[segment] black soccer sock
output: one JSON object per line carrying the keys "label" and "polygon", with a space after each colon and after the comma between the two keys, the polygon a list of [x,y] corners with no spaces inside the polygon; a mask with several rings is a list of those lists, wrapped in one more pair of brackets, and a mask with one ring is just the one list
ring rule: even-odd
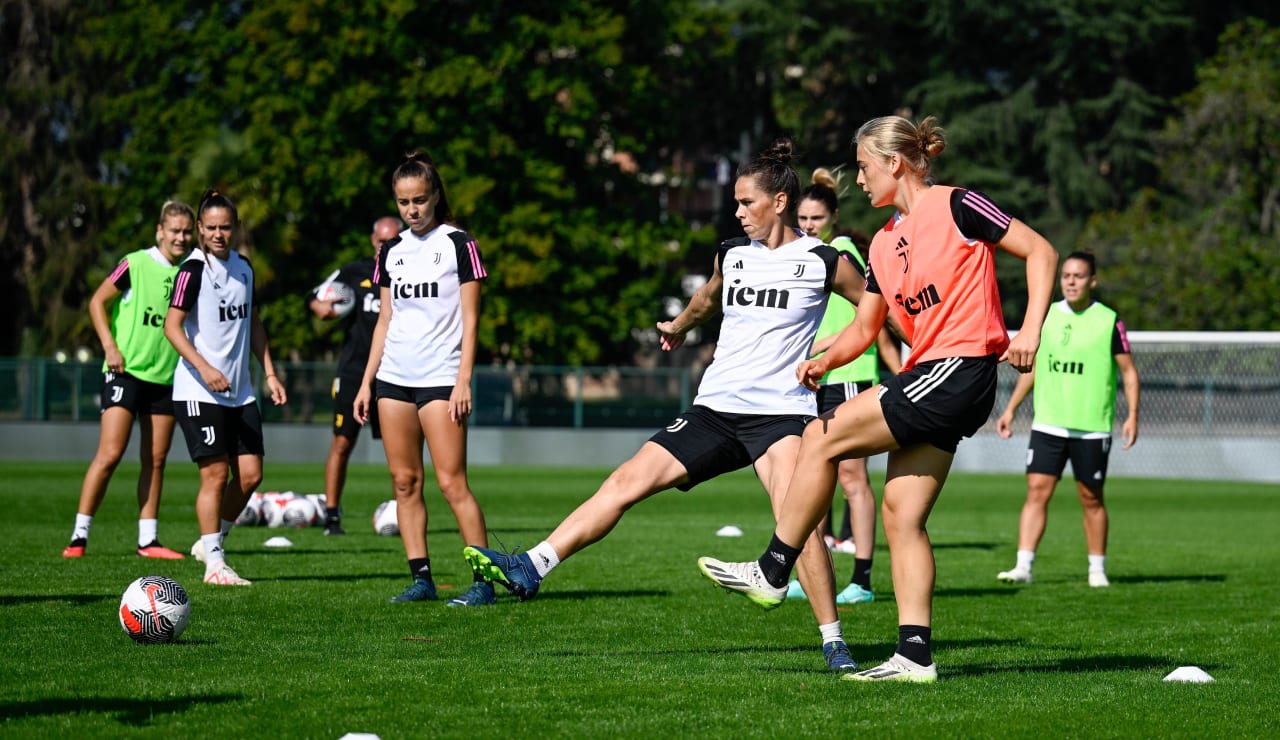
{"label": "black soccer sock", "polygon": [[775,533],[772,538],[768,548],[758,561],[759,566],[767,582],[776,589],[786,586],[802,549],[789,546],[780,540]]}
{"label": "black soccer sock", "polygon": [[855,584],[867,590],[871,590],[871,582],[872,558],[855,558],[855,561],[851,578],[851,583]]}
{"label": "black soccer sock", "polygon": [[845,500],[843,510],[843,522],[838,540],[848,540],[852,538],[852,519],[850,506],[847,500]]}
{"label": "black soccer sock", "polygon": [[927,666],[933,663],[931,655],[931,627],[912,625],[900,625],[897,653],[922,666]]}
{"label": "black soccer sock", "polygon": [[429,558],[413,558],[408,560],[410,572],[412,577],[417,578],[421,577],[429,581],[432,580]]}
{"label": "black soccer sock", "polygon": [[326,522],[336,522],[340,521],[340,511],[338,507],[326,507]]}

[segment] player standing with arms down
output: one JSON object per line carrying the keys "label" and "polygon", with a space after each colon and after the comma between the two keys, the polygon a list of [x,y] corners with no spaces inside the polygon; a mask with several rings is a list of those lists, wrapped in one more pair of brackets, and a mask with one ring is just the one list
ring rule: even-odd
{"label": "player standing with arms down", "polygon": [[[848,675],[848,679],[935,682],[937,674],[930,647],[935,564],[925,523],[949,471],[959,439],[972,435],[987,419],[995,399],[997,362],[1006,360],[1022,373],[1031,370],[1052,288],[1058,255],[1047,240],[976,192],[930,184],[931,159],[945,148],[943,133],[931,117],[917,125],[897,115],[864,123],[855,136],[858,181],[875,207],[894,206],[896,215],[872,238],[869,279],[855,318],[821,358],[800,363],[794,375],[810,389],[830,370],[854,359],[873,343],[891,310],[913,351],[902,373],[842,404],[806,428],[797,464],[773,539],[759,560],[733,564],[705,557],[697,562],[705,576],[769,609],[783,602],[791,572],[810,533],[830,506],[838,461],[889,452],[882,510],[899,616],[897,653],[880,667]],[[1005,329],[994,269],[996,246],[1026,261],[1028,303],[1021,330],[1011,344]]]}
{"label": "player standing with arms down", "polygon": [[200,469],[200,486],[195,507],[202,537],[192,547],[192,555],[205,562],[205,584],[251,586],[225,562],[223,540],[262,477],[263,442],[262,421],[250,375],[250,354],[259,358],[274,405],[283,405],[288,397],[277,376],[254,299],[254,273],[250,263],[236,251],[240,235],[237,209],[230,199],[212,188],[203,194],[196,213],[200,247],[181,266],[164,326],[166,336],[182,357],[174,376],[174,409],[191,457]]}
{"label": "player standing with arms down", "polygon": [[[800,193],[799,178],[792,166],[793,144],[782,138],[739,169],[735,187],[736,213],[746,236],[722,242],[713,262],[713,275],[675,319],[658,323],[663,350],[679,348],[688,332],[721,311],[724,317],[713,360],[704,374],[693,405],[613,472],[596,492],[565,519],[548,538],[527,552],[512,555],[471,547],[464,551],[476,573],[503,584],[523,600],[533,598],[546,575],[562,561],[606,536],[633,505],[671,487],[682,490],[751,464],[770,498],[775,518],[780,510],[794,466],[802,432],[816,412],[815,394],[795,383],[793,366],[807,356],[831,291],[854,301],[861,295],[862,280],[850,263],[838,257],[835,249],[795,228]],[[801,540],[813,542],[798,567],[822,636],[824,658],[832,670],[849,671],[857,669],[845,643],[835,604],[834,579],[830,557],[813,522]]]}
{"label": "player standing with arms down", "polygon": [[[407,229],[383,245],[374,277],[380,293],[380,312],[363,378],[355,400],[355,413],[361,424],[368,421],[372,400],[376,396],[384,447],[395,496],[400,533],[413,580],[403,592],[389,600],[398,603],[437,599],[429,558],[422,447],[425,438],[439,488],[455,517],[465,545],[488,545],[484,515],[468,483],[466,467],[467,419],[472,412],[471,381],[475,363],[480,303],[480,281],[487,276],[476,241],[455,226],[442,179],[432,159],[424,153],[412,153],[392,172],[391,183],[396,204]],[[467,592],[447,602],[452,606],[482,606],[496,602],[492,585],[476,577]]]}
{"label": "player standing with arms down", "polygon": [[1128,413],[1122,426],[1123,449],[1129,449],[1137,441],[1140,382],[1125,330],[1115,311],[1092,298],[1097,281],[1095,256],[1090,252],[1073,252],[1062,264],[1060,282],[1065,300],[1051,306],[1041,333],[1041,346],[1033,372],[1020,376],[996,428],[1001,437],[1010,438],[1013,415],[1034,386],[1038,386],[1027,458],[1027,497],[1021,513],[1016,566],[997,575],[998,580],[1011,583],[1031,583],[1035,554],[1046,527],[1047,507],[1069,458],[1083,510],[1083,522],[1088,554],[1088,582],[1091,587],[1109,587],[1105,569],[1108,521],[1103,495],[1114,419],[1117,369],[1122,378]]}
{"label": "player standing with arms down", "polygon": [[[332,273],[310,295],[307,306],[321,321],[340,318],[333,305],[338,299],[321,300],[318,296],[323,289],[335,282],[349,286],[354,293],[354,305],[344,344],[339,357],[336,376],[333,381],[331,394],[334,400],[333,440],[326,460],[324,479],[326,502],[324,535],[343,535],[340,506],[350,458],[356,444],[361,425],[354,415],[354,400],[363,376],[380,310],[379,289],[373,282],[376,256],[385,242],[396,237],[402,227],[399,219],[384,217],[374,222],[370,237],[374,256],[348,263]],[[375,407],[371,407],[369,425],[374,439],[380,439]]]}
{"label": "player standing with arms down", "polygon": [[[846,548],[851,544],[855,560],[849,584],[837,594],[836,604],[853,604],[874,601],[871,578],[876,525],[876,502],[864,458],[849,458],[839,461],[837,479],[845,498],[842,537],[835,539],[832,549],[838,552],[850,552]],[[876,342],[851,363],[829,371],[820,382],[817,398],[819,415],[828,411],[878,383],[881,358],[891,373],[897,373],[902,365],[897,345],[885,328],[881,328]],[[843,258],[853,261],[861,275],[866,276],[866,264],[851,238],[843,235],[835,236],[838,211],[837,178],[825,168],[819,168],[812,174],[812,183],[803,193],[798,213],[800,226],[808,235],[820,237],[838,250]],[[817,333],[815,348],[826,347],[856,315],[855,305],[838,296],[832,296]],[[806,598],[798,580],[792,580],[788,589],[788,598]],[[830,532],[830,515],[823,517],[824,532]]]}
{"label": "player standing with arms down", "polygon": [[188,251],[195,219],[190,206],[174,200],[164,203],[156,229],[156,246],[126,255],[90,298],[89,313],[104,350],[104,380],[101,398],[100,440],[98,450],[85,475],[70,543],[62,556],[75,559],[84,555],[92,521],[105,495],[110,479],[125,453],[135,416],[139,425],[141,467],[137,484],[137,496],[140,510],[137,554],[146,558],[183,559],[183,555],[158,543],[158,514],[166,462],[174,428],[172,386],[177,354],[164,335],[163,324],[179,263]]}

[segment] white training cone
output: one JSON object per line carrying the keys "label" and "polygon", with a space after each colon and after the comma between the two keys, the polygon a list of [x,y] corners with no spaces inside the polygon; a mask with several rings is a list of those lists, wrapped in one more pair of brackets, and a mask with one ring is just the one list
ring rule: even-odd
{"label": "white training cone", "polygon": [[726,525],[717,530],[716,535],[722,537],[740,537],[744,535],[742,531],[739,527],[732,525]]}
{"label": "white training cone", "polygon": [[285,548],[290,547],[294,544],[287,538],[282,536],[274,536],[264,542],[264,546],[276,548]]}
{"label": "white training cone", "polygon": [[1198,683],[1207,683],[1214,682],[1213,677],[1198,667],[1194,666],[1182,666],[1173,671],[1164,678],[1164,681]]}

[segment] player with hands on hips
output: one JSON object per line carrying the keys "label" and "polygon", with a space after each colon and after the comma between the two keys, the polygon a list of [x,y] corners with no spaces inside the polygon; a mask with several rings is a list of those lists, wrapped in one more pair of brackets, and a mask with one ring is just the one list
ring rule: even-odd
{"label": "player with hands on hips", "polygon": [[89,300],[89,314],[104,349],[104,379],[101,397],[100,439],[97,452],[84,477],[70,544],[63,550],[63,557],[76,558],[84,556],[92,522],[102,502],[112,475],[126,451],[135,417],[140,430],[140,471],[136,487],[139,510],[137,555],[144,557],[181,560],[184,556],[158,542],[158,512],[174,426],[172,384],[178,354],[164,336],[163,321],[179,264],[186,255],[196,219],[191,208],[183,202],[169,201],[163,205],[156,227],[155,246],[127,254]]}

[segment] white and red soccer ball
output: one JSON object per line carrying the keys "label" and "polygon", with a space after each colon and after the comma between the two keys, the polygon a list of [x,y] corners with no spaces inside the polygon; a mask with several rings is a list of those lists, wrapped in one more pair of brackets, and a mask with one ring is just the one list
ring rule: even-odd
{"label": "white and red soccer ball", "polygon": [[153,575],[139,578],[130,584],[123,594],[119,609],[119,620],[124,631],[136,642],[143,644],[169,643],[177,639],[186,628],[190,617],[190,603],[187,593],[180,584],[166,577]]}

